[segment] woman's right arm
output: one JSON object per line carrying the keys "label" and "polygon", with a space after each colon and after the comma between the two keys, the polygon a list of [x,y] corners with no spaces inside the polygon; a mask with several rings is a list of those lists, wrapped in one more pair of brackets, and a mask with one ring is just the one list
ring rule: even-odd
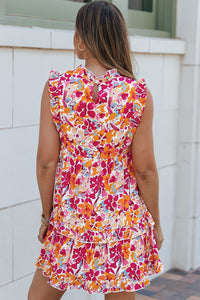
{"label": "woman's right arm", "polygon": [[163,241],[163,236],[160,224],[159,207],[159,184],[158,173],[155,160],[153,142],[153,134],[152,130],[153,118],[153,101],[152,96],[149,90],[147,88],[147,99],[145,108],[142,117],[141,122],[137,129],[133,139],[132,146],[132,157],[135,177],[141,195],[147,207],[153,218],[155,223],[154,227],[156,240],[158,248],[159,250],[161,246]]}

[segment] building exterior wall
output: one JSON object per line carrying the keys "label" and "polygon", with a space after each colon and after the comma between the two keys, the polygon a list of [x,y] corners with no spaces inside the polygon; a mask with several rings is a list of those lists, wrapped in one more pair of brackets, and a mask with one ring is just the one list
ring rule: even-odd
{"label": "building exterior wall", "polygon": [[[74,68],[82,62],[75,57],[73,47],[73,31],[21,28],[6,26],[0,26],[0,64],[1,68],[0,77],[1,86],[0,135],[0,180],[1,187],[0,202],[0,299],[26,299],[29,286],[31,282],[35,268],[34,264],[39,254],[41,246],[37,239],[40,222],[41,205],[36,180],[36,156],[38,137],[41,94],[51,68],[55,69],[61,72]],[[178,120],[180,108],[179,96],[180,90],[180,73],[185,46],[184,41],[144,37],[130,37],[130,43],[138,65],[137,78],[145,77],[154,99],[154,123],[153,128],[154,132],[155,152],[160,178],[160,202],[161,218],[165,239],[160,255],[166,271],[175,265],[172,254],[174,238],[174,213],[176,190],[178,127]],[[80,291],[69,291],[62,299],[76,299],[81,296],[83,300],[91,299],[96,300],[104,299],[102,295],[98,295],[91,297]]]}
{"label": "building exterior wall", "polygon": [[197,0],[191,0],[189,6],[187,0],[178,0],[177,13],[177,37],[185,40],[187,45],[186,49],[186,53],[183,59],[181,67],[180,90],[179,115],[178,133],[177,164],[177,181],[175,211],[175,227],[174,225],[175,234],[174,238],[176,242],[173,247],[173,265],[179,268],[187,270],[191,268],[196,268],[200,266],[200,236],[199,232],[200,224],[200,120],[199,116],[200,108],[200,2]]}

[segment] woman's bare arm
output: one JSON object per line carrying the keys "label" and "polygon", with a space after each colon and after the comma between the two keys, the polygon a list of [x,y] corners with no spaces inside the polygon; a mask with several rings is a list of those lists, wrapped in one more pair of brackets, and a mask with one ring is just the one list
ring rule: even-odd
{"label": "woman's bare arm", "polygon": [[159,204],[159,184],[158,173],[155,160],[153,142],[153,134],[152,130],[153,116],[153,102],[151,94],[147,88],[147,99],[145,108],[143,113],[141,122],[136,131],[132,144],[132,156],[135,176],[139,190],[146,205],[154,220],[155,224],[154,228],[160,228],[156,233],[155,231],[158,247],[160,249],[163,239],[162,231],[160,227]]}
{"label": "woman's bare arm", "polygon": [[159,191],[158,174],[155,160],[153,144],[152,122],[153,120],[153,103],[151,93],[147,89],[147,99],[146,106],[143,113],[141,122],[136,131],[132,144],[132,154],[134,170],[135,175],[138,186],[141,194],[145,203],[153,218],[156,224],[160,222],[159,211],[159,206],[158,197]]}
{"label": "woman's bare arm", "polygon": [[40,124],[39,137],[38,149],[37,154],[37,178],[41,199],[44,217],[48,218],[50,216],[52,209],[52,202],[54,186],[56,169],[57,164],[59,155],[60,141],[58,132],[53,121],[52,115],[50,111],[50,96],[48,90],[48,81],[44,88],[41,104]]}

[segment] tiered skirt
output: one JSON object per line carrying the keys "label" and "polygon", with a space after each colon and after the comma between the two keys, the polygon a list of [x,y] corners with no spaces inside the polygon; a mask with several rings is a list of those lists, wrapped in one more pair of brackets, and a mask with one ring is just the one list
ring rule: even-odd
{"label": "tiered skirt", "polygon": [[160,272],[164,269],[159,258],[154,233],[153,226],[150,226],[144,234],[137,236],[132,239],[127,239],[106,243],[90,243],[77,240],[59,234],[54,226],[50,224],[42,246],[40,255],[36,262],[36,267],[41,269],[44,276],[48,277],[48,283],[53,287],[62,291],[72,289],[83,289],[90,294],[129,291],[136,291],[143,288],[149,284],[149,276]]}

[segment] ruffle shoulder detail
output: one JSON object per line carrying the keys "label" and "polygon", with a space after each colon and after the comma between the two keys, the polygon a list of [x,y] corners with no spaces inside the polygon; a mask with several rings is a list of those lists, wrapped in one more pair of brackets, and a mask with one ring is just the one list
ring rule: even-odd
{"label": "ruffle shoulder detail", "polygon": [[145,107],[147,99],[147,87],[146,82],[144,78],[140,79],[142,80],[138,80],[134,81],[133,85],[131,89],[131,93],[133,104],[133,127],[136,129],[139,125],[141,121],[143,112],[144,112]]}
{"label": "ruffle shoulder detail", "polygon": [[61,83],[61,74],[56,71],[52,70],[51,69],[49,76],[48,84],[48,88],[50,96],[50,110],[52,114],[54,123],[55,123],[57,130],[59,131],[61,123],[60,104],[60,103],[62,96],[63,87]]}

